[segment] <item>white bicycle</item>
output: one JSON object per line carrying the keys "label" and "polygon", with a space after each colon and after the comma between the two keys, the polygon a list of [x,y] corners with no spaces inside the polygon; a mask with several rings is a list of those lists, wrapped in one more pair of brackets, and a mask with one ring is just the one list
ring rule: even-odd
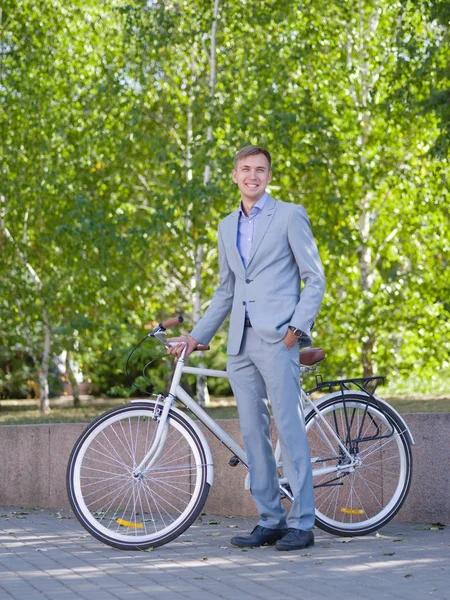
{"label": "white bicycle", "polygon": [[[140,399],[108,411],[91,423],[76,442],[70,457],[67,472],[67,491],[74,513],[87,531],[104,543],[120,549],[141,550],[162,545],[174,540],[194,522],[203,508],[213,481],[213,459],[205,437],[196,423],[175,405],[178,399],[231,451],[230,466],[247,465],[246,452],[193,399],[179,383],[184,373],[227,378],[227,372],[186,366],[183,353],[176,365],[168,394],[157,396],[154,400]],[[323,381],[316,375],[316,387],[301,396],[311,454],[315,492],[317,527],[337,535],[352,536],[370,534],[390,521],[405,501],[411,483],[413,438],[404,420],[394,408],[373,394],[381,377]],[[312,370],[326,356],[320,347],[300,351],[301,372]],[[166,330],[182,321],[181,316],[163,322],[147,335],[167,345]],[[277,442],[275,453],[280,475],[280,494],[292,502],[292,494],[283,472],[280,448]],[[330,392],[313,403],[309,394],[328,387]]]}

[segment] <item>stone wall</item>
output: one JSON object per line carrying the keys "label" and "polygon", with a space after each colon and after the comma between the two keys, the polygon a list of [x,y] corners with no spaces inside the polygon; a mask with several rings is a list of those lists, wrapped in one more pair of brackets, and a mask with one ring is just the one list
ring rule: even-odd
{"label": "stone wall", "polygon": [[[70,508],[66,492],[66,465],[72,447],[85,426],[84,424],[52,424],[40,425],[0,426],[0,506],[40,507],[54,509]],[[450,413],[414,414],[404,416],[417,443],[413,448],[414,469],[411,489],[407,499],[396,519],[401,522],[424,523],[450,523]],[[205,509],[208,513],[239,516],[256,516],[255,509],[250,493],[244,489],[245,469],[240,466],[233,468],[228,465],[230,453],[209,431],[205,431],[214,459],[215,472],[214,481]],[[241,441],[238,420],[222,420],[221,425],[236,441]]]}

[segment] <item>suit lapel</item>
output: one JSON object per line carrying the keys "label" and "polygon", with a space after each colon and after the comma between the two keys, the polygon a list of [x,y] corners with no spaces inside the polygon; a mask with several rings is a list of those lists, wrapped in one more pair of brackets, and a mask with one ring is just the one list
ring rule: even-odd
{"label": "suit lapel", "polygon": [[236,261],[240,266],[244,272],[245,268],[242,261],[237,245],[238,234],[239,218],[239,209],[231,214],[231,219],[229,220],[227,233],[228,239],[233,240],[231,245],[232,249],[232,253]]}
{"label": "suit lapel", "polygon": [[250,256],[247,264],[247,268],[248,268],[264,237],[272,221],[274,214],[276,210],[276,201],[269,195],[261,214],[259,217],[252,245]]}

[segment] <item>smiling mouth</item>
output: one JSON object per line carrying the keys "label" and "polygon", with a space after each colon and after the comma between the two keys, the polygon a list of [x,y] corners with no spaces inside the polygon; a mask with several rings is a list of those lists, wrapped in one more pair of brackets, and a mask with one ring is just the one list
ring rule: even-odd
{"label": "smiling mouth", "polygon": [[255,189],[260,186],[258,185],[260,184],[255,184],[245,183],[246,187],[249,187]]}

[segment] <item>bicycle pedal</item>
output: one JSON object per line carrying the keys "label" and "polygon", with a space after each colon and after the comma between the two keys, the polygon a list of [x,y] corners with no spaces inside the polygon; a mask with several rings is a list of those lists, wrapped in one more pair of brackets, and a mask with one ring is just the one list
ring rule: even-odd
{"label": "bicycle pedal", "polygon": [[235,455],[233,455],[228,462],[229,466],[234,467],[236,467],[239,463],[240,462],[239,458]]}

